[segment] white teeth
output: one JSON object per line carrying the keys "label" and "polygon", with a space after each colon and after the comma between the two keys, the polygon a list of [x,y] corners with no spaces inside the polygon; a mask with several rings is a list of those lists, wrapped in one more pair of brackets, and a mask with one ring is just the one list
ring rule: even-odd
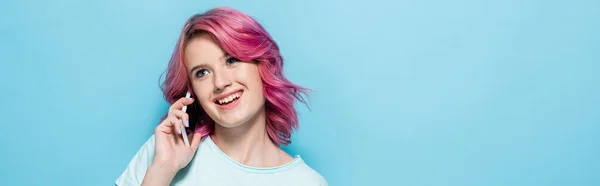
{"label": "white teeth", "polygon": [[218,100],[219,104],[222,104],[230,102],[235,99],[240,97],[240,93],[239,92],[234,94],[233,94],[227,97],[220,100]]}

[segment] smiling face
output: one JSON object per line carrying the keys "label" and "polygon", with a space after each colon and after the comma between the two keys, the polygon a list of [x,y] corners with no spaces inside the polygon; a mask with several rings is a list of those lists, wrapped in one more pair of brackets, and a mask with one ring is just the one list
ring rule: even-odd
{"label": "smiling face", "polygon": [[264,112],[264,107],[265,99],[263,93],[262,82],[257,63],[241,61],[229,55],[207,34],[202,34],[192,38],[187,44],[184,52],[185,56],[185,64],[197,100],[208,115],[218,124],[227,128],[232,128],[247,122],[260,112]]}

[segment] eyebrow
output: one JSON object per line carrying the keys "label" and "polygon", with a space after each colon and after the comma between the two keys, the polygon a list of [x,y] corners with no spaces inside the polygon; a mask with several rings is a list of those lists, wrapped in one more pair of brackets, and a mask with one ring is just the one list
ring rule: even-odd
{"label": "eyebrow", "polygon": [[[188,72],[193,75],[192,73],[197,70],[201,68],[205,68],[208,66],[205,64],[199,64],[201,65],[197,65],[191,68],[192,69]],[[218,59],[220,60],[224,60],[222,59],[232,56],[227,53],[223,53],[225,54]]]}

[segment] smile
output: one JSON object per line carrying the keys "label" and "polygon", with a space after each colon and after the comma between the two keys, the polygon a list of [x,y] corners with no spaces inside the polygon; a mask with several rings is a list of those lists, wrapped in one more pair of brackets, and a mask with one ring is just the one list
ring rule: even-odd
{"label": "smile", "polygon": [[227,110],[232,109],[239,103],[239,101],[243,94],[243,92],[242,90],[238,90],[233,92],[225,94],[222,95],[217,97],[214,102],[217,106],[218,108]]}
{"label": "smile", "polygon": [[241,95],[241,92],[236,92],[238,93],[235,93],[225,98],[221,99],[217,101],[219,105],[227,104],[234,100],[238,99]]}

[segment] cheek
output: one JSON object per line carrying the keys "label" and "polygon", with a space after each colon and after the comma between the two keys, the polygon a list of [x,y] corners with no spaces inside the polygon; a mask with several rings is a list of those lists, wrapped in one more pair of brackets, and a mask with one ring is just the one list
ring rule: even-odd
{"label": "cheek", "polygon": [[205,107],[211,104],[210,97],[211,92],[210,91],[211,89],[206,86],[200,83],[192,85],[194,86],[194,91],[196,98],[194,99],[200,103],[202,107]]}
{"label": "cheek", "polygon": [[251,86],[255,88],[261,88],[262,90],[262,80],[258,69],[258,65],[254,64],[248,64],[246,68],[244,70],[244,77],[241,77],[248,80],[247,83]]}
{"label": "cheek", "polygon": [[236,79],[246,87],[250,90],[250,94],[253,98],[250,100],[257,100],[255,101],[264,100],[263,89],[263,84],[262,79],[259,72],[258,66],[257,64],[249,63],[244,63],[241,67],[243,68],[238,68],[236,72]]}
{"label": "cheek", "polygon": [[250,84],[249,86],[253,89],[253,94],[256,95],[257,99],[261,101],[264,101],[263,87],[263,83],[257,67],[254,67],[248,74],[248,80],[250,80],[252,81],[248,83]]}

